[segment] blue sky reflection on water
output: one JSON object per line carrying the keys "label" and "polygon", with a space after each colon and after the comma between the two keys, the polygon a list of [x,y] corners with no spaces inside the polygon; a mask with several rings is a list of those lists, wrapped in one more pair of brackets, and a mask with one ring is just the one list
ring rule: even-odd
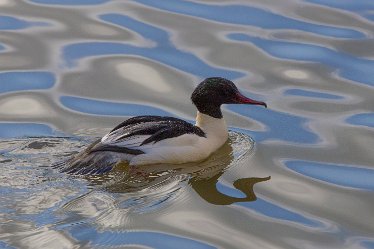
{"label": "blue sky reflection on water", "polygon": [[355,114],[346,119],[347,123],[360,126],[374,127],[374,113],[372,112],[370,113],[363,113]]}
{"label": "blue sky reflection on water", "polygon": [[4,242],[0,241],[0,248],[7,249],[15,249],[15,247],[12,247],[8,245]]}
{"label": "blue sky reflection on water", "polygon": [[45,124],[31,123],[14,123],[8,122],[10,123],[0,123],[0,138],[13,138],[22,137],[43,136],[54,136],[60,134],[55,129]]}
{"label": "blue sky reflection on water", "polygon": [[259,8],[243,5],[222,5],[204,4],[195,2],[179,0],[169,1],[135,0],[137,2],[164,10],[173,12],[202,18],[216,21],[226,23],[238,24],[254,26],[267,29],[294,29],[333,37],[346,38],[362,38],[366,36],[362,33],[352,29],[342,28],[310,23],[301,21],[270,12]]}
{"label": "blue sky reflection on water", "polygon": [[309,2],[322,5],[331,7],[336,8],[353,11],[366,11],[372,9],[374,9],[374,2],[371,0],[357,0],[353,1],[349,0],[307,0],[305,1]]}
{"label": "blue sky reflection on water", "polygon": [[35,26],[48,26],[49,24],[45,22],[35,21],[28,21],[18,18],[10,16],[4,15],[0,15],[0,30],[17,30],[24,29]]}
{"label": "blue sky reflection on water", "polygon": [[266,109],[261,107],[257,107],[249,108],[244,105],[231,105],[226,107],[228,109],[246,117],[252,118],[260,122],[266,126],[266,130],[258,132],[254,131],[246,131],[242,129],[233,129],[243,132],[248,133],[255,138],[256,141],[262,141],[267,139],[284,141],[297,143],[301,143],[314,144],[319,141],[318,135],[309,130],[306,129],[305,125],[309,119],[298,116],[280,112],[275,111],[270,108]]}
{"label": "blue sky reflection on water", "polygon": [[140,47],[124,43],[104,42],[93,42],[75,43],[64,47],[63,52],[63,58],[67,65],[71,67],[75,65],[76,61],[83,58],[95,56],[112,55],[137,55],[157,61],[180,70],[186,72],[203,77],[208,77],[212,75],[219,76],[223,76],[234,79],[244,76],[245,74],[237,71],[214,67],[209,65],[191,53],[182,51],[178,49],[173,45],[167,32],[159,28],[139,21],[125,15],[117,14],[106,14],[99,17],[101,19],[109,23],[115,24],[133,31],[141,35],[145,38],[154,41],[157,45],[154,47]]}
{"label": "blue sky reflection on water", "polygon": [[1,16],[0,17],[0,30],[11,30],[24,29],[30,27],[32,24],[28,22],[21,19],[9,16],[5,16],[3,15]]}
{"label": "blue sky reflection on water", "polygon": [[364,190],[374,190],[374,169],[364,168],[360,167],[356,167],[352,165],[344,165],[327,163],[307,161],[295,160],[290,160],[285,162],[286,167],[292,170],[305,176],[310,178],[320,180],[329,183],[341,186],[354,188]]}
{"label": "blue sky reflection on water", "polygon": [[302,97],[319,98],[324,99],[337,100],[344,99],[344,97],[338,95],[320,92],[302,89],[287,89],[284,93],[285,95],[298,96]]}
{"label": "blue sky reflection on water", "polygon": [[73,237],[79,241],[90,241],[90,245],[101,246],[108,246],[139,245],[157,249],[172,249],[176,248],[176,244],[178,249],[212,249],[216,247],[205,242],[200,241],[185,237],[183,237],[171,234],[153,231],[137,231],[115,232],[108,231],[100,232],[95,229],[91,227],[85,227],[81,230],[80,226],[75,226],[70,229],[70,232]]}
{"label": "blue sky reflection on water", "polygon": [[279,58],[300,61],[314,62],[321,63],[339,70],[339,74],[344,78],[374,86],[374,72],[372,69],[374,66],[374,60],[372,60],[356,57],[352,55],[317,45],[283,41],[270,40],[241,33],[237,33],[233,34],[229,34],[228,38],[238,41],[250,42],[270,55]]}
{"label": "blue sky reflection on water", "polygon": [[362,240],[360,244],[363,246],[364,246],[364,248],[370,249],[374,249],[374,240],[370,239],[366,239],[368,240]]}
{"label": "blue sky reflection on water", "polygon": [[39,71],[17,71],[15,72],[8,72],[0,73],[0,93],[3,93],[16,91],[35,90],[48,89],[54,86],[56,80],[54,74],[49,72]]}

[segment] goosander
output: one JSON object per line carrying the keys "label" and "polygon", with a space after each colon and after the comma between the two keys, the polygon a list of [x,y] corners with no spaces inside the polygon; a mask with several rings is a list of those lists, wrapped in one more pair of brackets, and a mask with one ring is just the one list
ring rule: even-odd
{"label": "goosander", "polygon": [[130,118],[118,125],[103,137],[92,144],[85,150],[68,160],[66,165],[67,167],[65,171],[79,173],[84,173],[91,172],[102,173],[111,170],[115,164],[126,160],[130,166],[166,163],[171,164],[177,164],[200,161],[207,158],[210,154],[222,146],[228,138],[228,129],[220,108],[222,104],[241,104],[260,105],[267,107],[266,103],[248,98],[241,94],[233,82],[224,78],[218,77],[212,77],[206,79],[199,84],[193,92],[191,96],[192,103],[196,106],[197,110],[196,122],[195,125],[180,119],[172,117],[158,116],[138,116]]}

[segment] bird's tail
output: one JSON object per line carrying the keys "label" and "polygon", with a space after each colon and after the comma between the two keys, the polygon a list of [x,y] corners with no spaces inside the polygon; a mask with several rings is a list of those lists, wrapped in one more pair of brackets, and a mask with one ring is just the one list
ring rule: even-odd
{"label": "bird's tail", "polygon": [[62,172],[70,174],[82,175],[91,174],[89,175],[96,174],[104,174],[111,170],[116,164],[119,160],[114,159],[113,156],[107,153],[103,153],[97,152],[99,153],[94,153],[88,154],[83,157],[78,155],[71,158],[67,160],[54,164],[53,167],[58,169]]}
{"label": "bird's tail", "polygon": [[65,173],[81,175],[90,174],[103,174],[111,170],[116,164],[119,160],[117,153],[90,152],[94,146],[100,142],[100,140],[97,140],[88,147],[83,151],[77,154],[66,160],[56,163],[51,167],[56,168]]}

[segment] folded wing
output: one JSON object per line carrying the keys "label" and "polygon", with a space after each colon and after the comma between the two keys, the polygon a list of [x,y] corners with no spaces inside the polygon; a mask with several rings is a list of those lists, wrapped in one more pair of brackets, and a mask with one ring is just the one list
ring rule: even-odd
{"label": "folded wing", "polygon": [[139,116],[128,119],[116,127],[102,138],[100,142],[92,148],[91,152],[104,151],[122,152],[124,153],[136,155],[144,153],[144,150],[150,149],[155,146],[156,143],[171,138],[178,137],[185,134],[193,134],[204,137],[205,133],[199,128],[185,121],[172,117],[150,116]]}

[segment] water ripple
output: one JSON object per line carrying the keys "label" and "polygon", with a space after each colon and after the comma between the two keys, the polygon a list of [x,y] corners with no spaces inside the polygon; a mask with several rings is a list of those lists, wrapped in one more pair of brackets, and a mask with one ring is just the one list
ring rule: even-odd
{"label": "water ripple", "polygon": [[288,168],[296,172],[309,177],[320,180],[324,182],[330,183],[341,186],[355,188],[365,190],[374,190],[374,169],[358,167],[350,165],[343,165],[317,162],[305,161],[289,160],[284,163]]}
{"label": "water ripple", "polygon": [[241,24],[259,27],[267,29],[291,29],[304,31],[322,35],[340,38],[362,38],[366,36],[362,33],[353,29],[341,28],[305,22],[294,19],[270,12],[263,9],[242,5],[219,5],[205,4],[194,2],[180,0],[168,1],[137,0],[135,1],[146,5],[176,13],[188,15],[224,23]]}
{"label": "water ripple", "polygon": [[287,59],[299,61],[303,61],[320,63],[338,69],[338,74],[345,78],[370,85],[374,85],[374,73],[371,69],[374,65],[374,60],[372,60],[356,57],[345,53],[321,46],[310,44],[291,42],[271,40],[239,33],[229,34],[228,37],[233,40],[239,41],[243,41],[252,43],[272,56],[283,59]]}
{"label": "water ripple", "polygon": [[355,114],[346,119],[347,122],[354,125],[365,126],[374,128],[374,113],[358,113],[360,114]]}
{"label": "water ripple", "polygon": [[171,42],[169,36],[165,31],[152,25],[144,23],[122,14],[106,14],[100,16],[101,20],[127,28],[138,33],[146,38],[156,42],[157,46],[153,47],[141,47],[123,43],[105,42],[97,42],[75,43],[64,47],[63,52],[63,58],[68,66],[74,66],[77,60],[87,57],[107,55],[137,55],[151,59],[157,62],[163,63],[169,66],[192,74],[207,77],[214,75],[228,77],[232,79],[238,78],[244,76],[243,73],[232,70],[223,69],[211,66],[198,57],[191,53],[179,50]]}
{"label": "water ripple", "polygon": [[29,90],[44,89],[52,88],[55,83],[55,77],[52,73],[48,72],[26,71],[21,72],[6,72],[0,73],[0,93],[4,93],[8,92]]}
{"label": "water ripple", "polygon": [[334,100],[344,99],[344,97],[334,94],[324,93],[326,92],[320,92],[302,89],[288,89],[283,93],[286,95],[298,96],[302,97],[317,98],[327,99]]}
{"label": "water ripple", "polygon": [[[288,221],[310,227],[317,228],[321,228],[325,227],[321,221],[307,217],[304,215],[287,209],[270,201],[267,201],[259,197],[256,201],[252,202],[241,202],[235,203],[235,205],[243,207],[249,210],[252,210],[265,216],[283,221]],[[241,197],[243,196],[238,196],[239,192],[235,189],[219,183],[217,187],[223,193],[227,194],[231,196],[236,196]]]}
{"label": "water ripple", "polygon": [[374,9],[374,2],[370,0],[356,0],[352,2],[353,1],[345,0],[306,0],[306,1],[323,5],[331,7],[349,10],[364,11],[372,9]]}
{"label": "water ripple", "polygon": [[45,124],[31,123],[14,123],[8,122],[10,123],[0,123],[0,137],[3,138],[29,137],[36,136],[55,136],[60,134],[62,133],[55,132],[57,131],[53,128]]}
{"label": "water ripple", "polygon": [[374,5],[373,1],[369,0],[358,0],[354,1],[344,0],[305,0],[305,1],[316,4],[329,7],[345,10],[355,12],[371,20],[370,15],[370,11],[374,10]]}
{"label": "water ripple", "polygon": [[39,4],[54,5],[74,5],[72,6],[81,5],[96,5],[105,3],[111,1],[109,0],[28,0],[31,2]]}
{"label": "water ripple", "polygon": [[169,35],[166,31],[162,29],[144,22],[139,21],[135,19],[125,15],[116,13],[112,13],[108,14],[104,14],[99,16],[100,19],[106,22],[117,25],[121,27],[126,28],[135,32],[139,34],[145,38],[156,42],[158,47],[163,47],[176,50],[175,49],[174,45],[171,43]]}
{"label": "water ripple", "polygon": [[125,245],[137,245],[148,246],[151,248],[163,249],[170,248],[174,248],[177,244],[179,248],[183,249],[198,248],[204,249],[211,248],[216,248],[216,247],[206,242],[199,241],[194,239],[177,235],[160,232],[142,231],[113,232],[107,231],[101,232],[97,231],[93,228],[87,228],[81,229],[78,225],[70,230],[70,232],[73,238],[80,241],[88,241],[89,239],[91,245],[98,246],[112,246],[110,247]]}
{"label": "water ripple", "polygon": [[147,115],[174,116],[172,114],[161,109],[149,106],[142,104],[118,103],[113,102],[90,99],[80,97],[68,96],[61,96],[60,100],[63,106],[72,110],[89,114],[103,115],[122,116]]}
{"label": "water ripple", "polygon": [[[310,130],[306,128],[306,124],[308,123],[309,119],[302,117],[285,113],[280,112],[269,109],[257,108],[254,112],[252,109],[242,105],[233,105],[228,107],[228,109],[234,111],[234,112],[247,117],[250,117],[266,125],[267,129],[266,131],[246,131],[242,129],[238,129],[246,133],[249,132],[251,136],[255,137],[256,141],[273,140],[301,143],[314,144],[319,141],[318,135],[314,133]],[[271,119],[268,119],[270,115]]]}
{"label": "water ripple", "polygon": [[[371,108],[374,82],[373,35],[374,1],[368,0],[209,1],[192,0],[156,1],[146,0],[124,1],[96,0],[0,0],[0,93],[0,241],[0,247],[15,248],[75,248],[79,247],[184,248],[373,248],[374,223],[371,218],[373,209],[374,173],[372,161],[374,114]],[[64,174],[49,166],[76,154],[127,116],[159,115],[192,117],[196,111],[187,98],[199,77],[220,76],[235,80],[245,95],[268,102],[269,109],[237,105],[227,106],[225,116],[231,130],[230,141],[205,161],[186,165],[156,165],[133,168],[121,163],[107,174],[81,176]],[[81,136],[69,136],[73,131]]]}
{"label": "water ripple", "polygon": [[28,21],[18,18],[11,16],[0,15],[0,30],[17,30],[24,29],[35,26],[49,26],[49,24],[45,22],[29,21]]}

